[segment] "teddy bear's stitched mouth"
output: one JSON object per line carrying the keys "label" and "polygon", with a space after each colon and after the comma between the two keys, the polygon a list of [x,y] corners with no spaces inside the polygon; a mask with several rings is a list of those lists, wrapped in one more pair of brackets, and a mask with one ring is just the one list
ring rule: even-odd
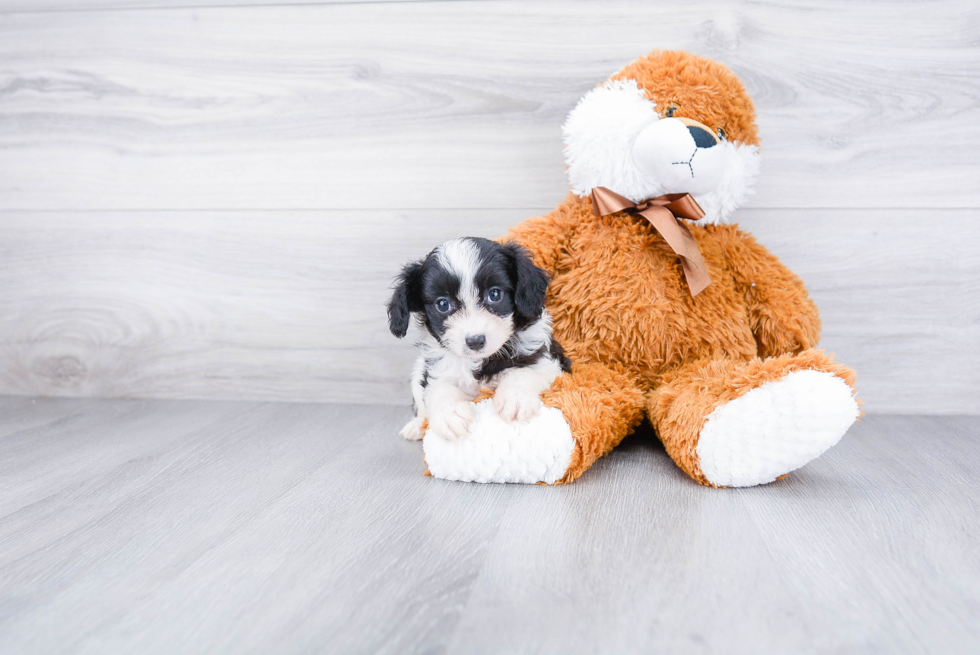
{"label": "teddy bear's stitched mouth", "polygon": [[689,168],[692,178],[695,177],[692,164],[693,158],[697,155],[699,148],[696,146],[694,151],[691,156],[687,161],[672,162],[672,165],[685,165]]}

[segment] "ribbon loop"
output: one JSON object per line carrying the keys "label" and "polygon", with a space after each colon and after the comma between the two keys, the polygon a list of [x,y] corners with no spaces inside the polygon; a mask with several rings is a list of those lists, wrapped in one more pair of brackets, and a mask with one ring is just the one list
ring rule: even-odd
{"label": "ribbon loop", "polygon": [[697,220],[703,218],[704,212],[691,195],[686,193],[667,194],[636,203],[604,187],[594,187],[591,196],[593,211],[597,217],[621,212],[640,214],[646,218],[661,235],[665,241],[679,257],[692,297],[695,297],[711,283],[710,276],[696,241],[688,228],[680,219]]}

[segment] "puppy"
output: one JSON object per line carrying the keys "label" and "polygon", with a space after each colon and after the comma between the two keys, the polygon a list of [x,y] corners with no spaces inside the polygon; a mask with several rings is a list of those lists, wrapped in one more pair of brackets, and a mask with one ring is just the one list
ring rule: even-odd
{"label": "puppy", "polygon": [[571,364],[559,344],[552,339],[551,319],[543,305],[549,279],[544,271],[533,264],[530,254],[517,243],[500,244],[486,239],[469,237],[451,240],[437,247],[422,260],[406,265],[397,279],[388,308],[389,328],[396,337],[404,337],[414,314],[423,334],[416,344],[421,351],[413,370],[411,384],[416,415],[399,433],[408,440],[420,440],[426,419],[429,430],[450,441],[466,435],[474,415],[473,400],[483,387],[496,391],[492,402],[498,414],[507,421],[523,421],[535,416],[542,406],[540,395],[562,371],[570,371]]}

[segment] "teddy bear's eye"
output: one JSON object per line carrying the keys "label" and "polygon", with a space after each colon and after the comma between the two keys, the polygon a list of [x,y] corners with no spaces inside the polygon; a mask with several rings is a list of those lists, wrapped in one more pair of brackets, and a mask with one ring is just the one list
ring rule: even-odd
{"label": "teddy bear's eye", "polygon": [[718,128],[716,134],[717,132],[717,136],[722,140],[726,140],[726,134],[723,128]]}
{"label": "teddy bear's eye", "polygon": [[667,107],[663,115],[668,118],[673,117],[678,108],[677,106],[672,104]]}

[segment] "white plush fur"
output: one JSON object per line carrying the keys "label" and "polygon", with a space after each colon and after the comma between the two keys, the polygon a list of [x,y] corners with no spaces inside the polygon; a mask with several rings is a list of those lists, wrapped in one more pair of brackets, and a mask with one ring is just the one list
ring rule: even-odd
{"label": "white plush fur", "polygon": [[425,436],[423,443],[426,464],[433,476],[444,479],[474,482],[521,483],[532,484],[538,482],[553,483],[564,475],[568,468],[575,445],[570,429],[559,409],[544,408],[531,420],[520,422],[508,422],[498,416],[491,400],[487,399],[475,404],[475,417],[467,437],[456,441],[448,441],[430,433]]}
{"label": "white plush fur", "polygon": [[790,373],[780,380],[767,383],[716,409],[708,418],[701,432],[696,450],[702,471],[709,481],[719,486],[742,487],[767,483],[808,463],[836,444],[860,414],[851,389],[843,380],[827,372],[804,370]]}
{"label": "white plush fur", "polygon": [[727,152],[720,146],[722,142],[710,148],[699,148],[690,132],[687,124],[676,118],[665,118],[652,123],[639,133],[633,144],[631,155],[633,160],[644,173],[661,184],[662,188],[667,188],[676,193],[686,192],[696,196],[710,193],[718,186],[728,166]]}
{"label": "white plush fur", "polygon": [[705,217],[698,224],[718,224],[727,222],[736,209],[754,192],[754,184],[758,173],[760,160],[758,147],[726,141],[715,147],[721,148],[726,157],[725,173],[715,190],[704,194],[691,194],[705,212]]}
{"label": "white plush fur", "polygon": [[[595,186],[603,186],[636,202],[667,193],[685,192],[684,188],[673,188],[636,163],[633,156],[633,147],[641,133],[660,119],[655,106],[633,80],[618,80],[607,82],[586,94],[569,115],[563,127],[566,165],[572,191],[582,197],[587,197]],[[702,224],[726,222],[733,212],[750,194],[758,172],[759,156],[758,147],[724,141],[711,149],[720,148],[712,157],[724,154],[723,175],[713,190],[692,192],[693,196],[705,212]]]}
{"label": "white plush fur", "polygon": [[570,113],[563,127],[565,160],[572,191],[582,197],[588,196],[595,186],[604,186],[632,200],[637,201],[664,193],[657,181],[644,175],[630,156],[633,142],[643,129],[660,118],[654,105],[633,80],[607,82],[587,93]]}

